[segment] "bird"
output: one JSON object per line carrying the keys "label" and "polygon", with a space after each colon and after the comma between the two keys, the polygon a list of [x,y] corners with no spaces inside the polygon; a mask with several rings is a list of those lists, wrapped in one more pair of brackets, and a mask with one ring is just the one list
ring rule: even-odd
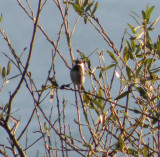
{"label": "bird", "polygon": [[70,76],[73,84],[78,86],[79,87],[81,88],[79,89],[84,89],[84,86],[83,85],[85,81],[85,71],[84,66],[85,68],[84,62],[78,59],[76,60],[74,60],[74,64],[73,67],[70,72]]}

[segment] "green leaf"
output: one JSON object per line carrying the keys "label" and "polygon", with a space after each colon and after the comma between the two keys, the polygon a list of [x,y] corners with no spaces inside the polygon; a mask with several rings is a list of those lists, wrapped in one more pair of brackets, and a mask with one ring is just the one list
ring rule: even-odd
{"label": "green leaf", "polygon": [[99,76],[99,78],[101,78],[104,71],[108,70],[113,67],[117,65],[116,64],[112,64],[110,65],[105,67],[101,69]]}
{"label": "green leaf", "polygon": [[87,95],[84,93],[83,96],[83,100],[85,103],[89,103],[89,99]]}
{"label": "green leaf", "polygon": [[134,27],[132,25],[128,24],[128,25],[130,28],[132,32],[132,33],[136,35],[136,31]]}
{"label": "green leaf", "polygon": [[149,21],[151,13],[152,13],[155,7],[156,6],[152,6],[149,10],[149,5],[147,5],[146,10],[146,16],[145,16],[148,21]]}
{"label": "green leaf", "polygon": [[147,92],[141,87],[136,87],[137,91],[140,93],[140,97],[141,95],[144,99],[148,99]]}
{"label": "green leaf", "polygon": [[[98,93],[98,97],[103,97],[103,93],[101,88],[100,88]],[[100,98],[98,98],[98,101],[101,105],[102,103],[102,99]]]}
{"label": "green leaf", "polygon": [[129,52],[129,55],[130,59],[134,60],[134,58],[132,52]]}
{"label": "green leaf", "polygon": [[114,99],[117,100],[121,99],[128,95],[131,91],[132,90],[129,90],[125,92],[120,95],[116,98]]}
{"label": "green leaf", "polygon": [[144,20],[146,19],[146,15],[144,11],[142,9],[142,16]]}
{"label": "green leaf", "polygon": [[136,58],[138,54],[139,56],[140,51],[141,53],[142,47],[140,45],[140,44],[136,46],[136,54],[135,52]]}
{"label": "green leaf", "polygon": [[123,56],[125,63],[127,62],[130,56],[130,53],[128,52],[128,48],[127,45],[124,49],[123,55],[124,54]]}
{"label": "green leaf", "polygon": [[99,78],[101,78],[103,74],[103,71],[101,69],[99,76]]}
{"label": "green leaf", "polygon": [[86,14],[84,18],[84,23],[87,24],[88,20],[88,16]]}
{"label": "green leaf", "polygon": [[80,6],[80,4],[74,4],[72,5],[75,11],[81,16],[83,15],[83,8],[84,7]]}
{"label": "green leaf", "polygon": [[136,71],[136,78],[140,76],[139,75],[141,71],[143,66],[141,65]]}
{"label": "green leaf", "polygon": [[117,58],[115,56],[111,51],[107,51],[107,52],[114,61],[117,62]]}
{"label": "green leaf", "polygon": [[87,144],[83,144],[84,147],[91,148],[91,145]]}
{"label": "green leaf", "polygon": [[131,39],[132,51],[134,52],[136,47],[135,42],[136,41]]}
{"label": "green leaf", "polygon": [[11,70],[11,61],[9,61],[7,67],[7,74],[8,76]]}
{"label": "green leaf", "polygon": [[145,56],[141,54],[137,54],[136,57],[139,58],[143,58]]}
{"label": "green leaf", "polygon": [[89,2],[89,0],[85,0],[83,6],[85,7]]}
{"label": "green leaf", "polygon": [[95,110],[97,113],[99,111],[94,105],[92,102],[90,102],[88,107],[91,109]]}
{"label": "green leaf", "polygon": [[110,69],[111,68],[115,66],[116,66],[116,64],[112,64],[108,66],[107,66],[102,69],[103,72]]}
{"label": "green leaf", "polygon": [[152,66],[155,61],[153,58],[152,62],[149,63],[147,67],[148,70],[150,70]]}
{"label": "green leaf", "polygon": [[118,138],[118,146],[119,150],[121,150],[122,152],[124,145],[124,141],[121,134],[120,135]]}
{"label": "green leaf", "polygon": [[127,66],[126,65],[126,69],[127,75],[129,80],[131,80],[131,69]]}
{"label": "green leaf", "polygon": [[6,71],[5,67],[3,67],[2,72],[2,78],[5,78],[6,76]]}
{"label": "green leaf", "polygon": [[129,51],[132,51],[130,44],[128,40],[126,40],[126,46],[127,46]]}
{"label": "green leaf", "polygon": [[148,58],[147,60],[146,58],[145,64],[149,64],[155,61],[156,61],[156,60],[152,58]]}
{"label": "green leaf", "polygon": [[101,104],[102,103],[100,103],[95,99],[91,99],[92,102],[101,110],[103,110],[103,108]]}
{"label": "green leaf", "polygon": [[86,13],[91,7],[94,3],[94,1],[93,1],[89,3],[85,10]]}
{"label": "green leaf", "polygon": [[156,52],[160,57],[160,52],[159,54],[160,50],[160,40],[158,39],[157,38],[157,43],[154,44],[154,48],[158,50]]}
{"label": "green leaf", "polygon": [[144,146],[141,151],[141,153],[143,156],[144,157],[148,157],[148,148],[145,146]]}
{"label": "green leaf", "polygon": [[98,94],[99,97],[103,97],[103,93],[101,88],[100,87]]}
{"label": "green leaf", "polygon": [[51,136],[50,135],[49,131],[46,125],[46,122],[44,122],[44,129],[47,134],[47,136]]}
{"label": "green leaf", "polygon": [[127,149],[127,153],[131,155],[136,156],[138,155],[138,152],[136,150],[129,148]]}
{"label": "green leaf", "polygon": [[1,13],[0,19],[0,23],[2,21],[3,15]]}
{"label": "green leaf", "polygon": [[98,2],[96,2],[96,3],[93,10],[92,9],[91,16],[93,16],[96,11],[98,7]]}

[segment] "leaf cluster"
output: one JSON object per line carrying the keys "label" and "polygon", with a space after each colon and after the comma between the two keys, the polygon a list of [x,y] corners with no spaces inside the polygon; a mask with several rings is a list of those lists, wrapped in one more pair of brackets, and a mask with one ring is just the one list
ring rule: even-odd
{"label": "leaf cluster", "polygon": [[7,78],[6,77],[10,74],[11,68],[11,61],[9,61],[7,65],[7,68],[5,67],[2,68],[0,64],[0,73],[3,80]]}
{"label": "leaf cluster", "polygon": [[92,1],[88,0],[83,0],[85,1],[81,0],[73,0],[69,3],[71,3],[74,9],[78,14],[79,15],[84,18],[84,23],[86,24],[88,20],[89,17],[93,17],[95,13],[97,10],[98,6],[98,2],[94,3],[96,2],[93,0]]}

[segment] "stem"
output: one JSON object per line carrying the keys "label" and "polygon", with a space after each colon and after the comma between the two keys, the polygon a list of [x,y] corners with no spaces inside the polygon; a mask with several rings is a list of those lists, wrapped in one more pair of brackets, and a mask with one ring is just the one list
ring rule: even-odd
{"label": "stem", "polygon": [[26,157],[26,156],[22,148],[21,147],[21,146],[17,140],[15,136],[12,132],[12,131],[7,123],[3,124],[5,125],[1,125],[7,132],[9,136],[10,140],[12,144],[12,146],[15,146],[18,151],[19,155],[22,157]]}

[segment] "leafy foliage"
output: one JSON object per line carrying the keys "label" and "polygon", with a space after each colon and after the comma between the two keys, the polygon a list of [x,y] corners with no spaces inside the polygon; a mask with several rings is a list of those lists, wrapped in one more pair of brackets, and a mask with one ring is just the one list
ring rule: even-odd
{"label": "leafy foliage", "polygon": [[96,4],[94,0],[93,1],[87,0],[82,1],[84,0],[73,0],[69,3],[71,3],[74,9],[78,14],[79,15],[82,17],[84,17],[84,23],[86,24],[88,20],[89,17],[93,17],[98,7],[98,3],[97,1]]}

